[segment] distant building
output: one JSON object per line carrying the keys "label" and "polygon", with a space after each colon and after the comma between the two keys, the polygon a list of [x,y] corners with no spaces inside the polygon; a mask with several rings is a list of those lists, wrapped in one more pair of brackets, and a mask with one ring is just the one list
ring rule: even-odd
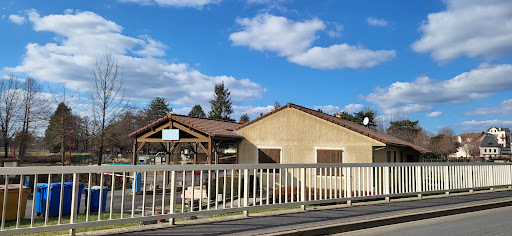
{"label": "distant building", "polygon": [[482,133],[464,133],[457,136],[457,141],[459,144],[459,146],[455,155],[450,157],[458,158],[459,159],[472,158],[480,156],[480,150],[479,148],[482,140],[484,136]]}
{"label": "distant building", "polygon": [[497,138],[493,135],[485,135],[482,140],[479,149],[480,147],[480,156],[485,158],[486,160],[490,160],[494,159],[494,157],[502,156],[501,152],[503,147],[497,142]]}
{"label": "distant building", "polygon": [[504,148],[511,148],[511,132],[509,128],[497,127],[492,127],[488,129],[487,133],[490,134],[494,135],[497,139],[497,143],[501,145]]}

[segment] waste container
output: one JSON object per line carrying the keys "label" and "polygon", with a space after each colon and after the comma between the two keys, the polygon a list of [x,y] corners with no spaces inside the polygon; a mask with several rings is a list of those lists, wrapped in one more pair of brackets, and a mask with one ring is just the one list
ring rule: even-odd
{"label": "waste container", "polygon": [[136,193],[140,193],[142,191],[141,182],[141,173],[139,172],[134,172],[132,184],[132,192]]}
{"label": "waste container", "polygon": [[[94,186],[92,187],[91,188],[91,197],[90,208],[90,212],[97,211],[98,211],[99,207],[99,199],[101,190],[100,186]],[[103,186],[102,207],[102,212],[105,212],[106,208],[107,196],[109,189],[108,187],[104,186]],[[88,188],[84,188],[85,194],[85,211],[87,211],[88,192]]]}
{"label": "waste container", "polygon": [[[19,184],[9,184],[8,186],[6,208],[5,221],[15,220],[17,219],[18,201],[20,188],[19,190]],[[31,190],[27,187],[23,186],[22,193],[21,204],[20,215],[20,219],[24,218],[25,214],[26,204],[28,195]],[[4,197],[5,185],[0,185],[0,221],[2,220],[2,216],[3,208]]]}
{"label": "waste container", "polygon": [[[58,216],[59,214],[60,195],[61,187],[61,182],[51,183],[50,187],[49,206],[49,216]],[[46,213],[46,204],[48,187],[48,183],[38,183],[37,188],[35,202],[35,211],[38,215]],[[71,212],[71,202],[72,198],[73,182],[65,182],[64,185],[63,198],[62,211],[62,215],[69,215]],[[80,205],[81,194],[83,190],[84,185],[81,183],[79,183],[78,195],[78,201],[77,212],[79,211]]]}

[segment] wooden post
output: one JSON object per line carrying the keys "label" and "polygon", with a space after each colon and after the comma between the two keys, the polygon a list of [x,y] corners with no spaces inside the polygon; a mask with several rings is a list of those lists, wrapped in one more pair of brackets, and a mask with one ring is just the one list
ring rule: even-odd
{"label": "wooden post", "polygon": [[137,138],[133,139],[133,148],[132,163],[133,165],[137,165],[138,159],[137,161],[138,157],[137,159],[138,156],[137,151],[137,139],[135,139]]}
{"label": "wooden post", "polygon": [[212,140],[210,136],[208,144],[208,155],[209,159],[208,157],[209,161],[208,159],[209,164],[212,164]]}

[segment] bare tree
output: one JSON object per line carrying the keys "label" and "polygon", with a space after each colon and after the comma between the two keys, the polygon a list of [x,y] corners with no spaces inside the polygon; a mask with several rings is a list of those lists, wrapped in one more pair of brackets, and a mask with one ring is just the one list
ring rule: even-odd
{"label": "bare tree", "polygon": [[13,127],[15,127],[17,119],[16,119],[19,114],[20,108],[20,90],[21,85],[20,81],[16,79],[12,74],[7,79],[0,82],[0,133],[2,142],[4,146],[4,157],[8,157],[8,148],[14,133]]}
{"label": "bare tree", "polygon": [[30,128],[31,128],[30,123],[40,121],[47,117],[49,112],[47,104],[47,100],[41,93],[43,90],[41,85],[37,83],[38,82],[29,76],[25,81],[22,86],[23,92],[23,98],[22,102],[23,110],[23,121],[21,133],[19,134],[20,142],[20,160],[22,160],[26,153],[28,144],[30,141],[31,136],[29,132]]}
{"label": "bare tree", "polygon": [[124,84],[124,78],[119,69],[118,61],[114,58],[110,52],[105,52],[104,56],[101,59],[97,60],[92,71],[93,85],[92,89],[90,91],[90,101],[92,105],[93,122],[97,131],[98,136],[97,140],[99,149],[98,152],[98,165],[101,165],[102,161],[102,156],[104,152],[106,128],[111,122],[115,120],[117,114],[121,113],[125,109],[128,104],[128,99],[125,95]]}

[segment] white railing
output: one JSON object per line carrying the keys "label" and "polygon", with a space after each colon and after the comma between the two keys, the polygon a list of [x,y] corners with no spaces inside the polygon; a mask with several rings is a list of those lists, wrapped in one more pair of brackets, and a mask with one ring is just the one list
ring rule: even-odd
{"label": "white railing", "polygon": [[[355,200],[372,199],[428,194],[433,193],[494,188],[504,186],[512,186],[512,165],[496,163],[375,163],[371,164],[276,164],[230,165],[108,166],[44,167],[0,167],[0,181],[6,185],[10,183],[12,188],[5,188],[0,195],[2,209],[0,235],[10,235],[70,229],[70,235],[78,228],[140,222],[151,222],[159,220],[169,220],[174,224],[174,219],[200,215],[204,216],[229,212],[247,212],[251,210],[289,206],[300,206],[336,202],[350,202]],[[41,183],[51,185],[56,182],[69,187],[50,189],[33,187]],[[140,193],[132,194],[138,179],[134,172],[140,172]],[[30,188],[20,191],[28,175],[30,179]],[[29,190],[33,198],[26,201]],[[81,183],[89,190],[81,191]]]}

